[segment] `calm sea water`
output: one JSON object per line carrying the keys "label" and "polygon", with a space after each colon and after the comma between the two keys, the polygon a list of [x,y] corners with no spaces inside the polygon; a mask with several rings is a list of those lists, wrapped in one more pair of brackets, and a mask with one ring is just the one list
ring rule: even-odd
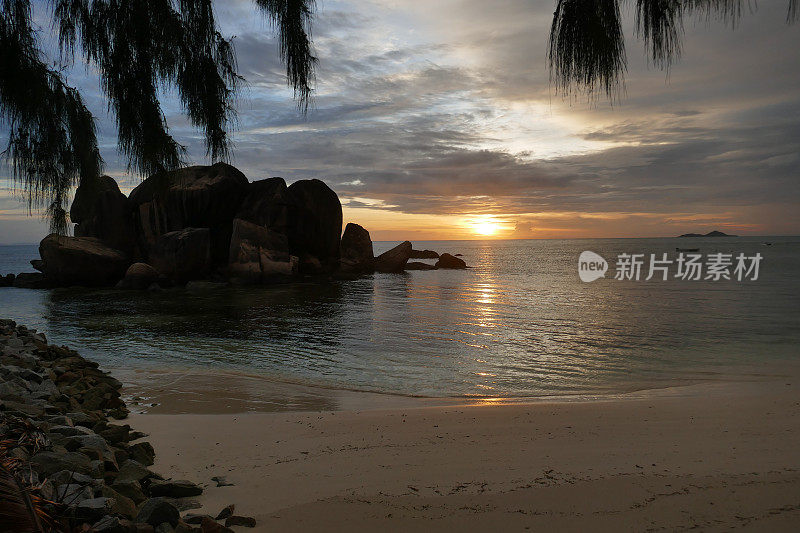
{"label": "calm sea water", "polygon": [[[474,241],[416,242],[415,247],[462,254],[472,269],[461,271],[417,271],[400,275],[378,274],[354,282],[310,283],[265,287],[196,291],[178,289],[157,293],[71,289],[44,291],[0,288],[0,314],[44,331],[51,341],[68,344],[110,368],[218,368],[264,374],[277,379],[353,389],[428,396],[535,396],[598,393],[668,385],[745,372],[800,357],[800,238],[773,238]],[[761,253],[763,257],[758,281],[614,281],[613,266],[618,253],[669,253],[674,259],[676,247],[699,247],[701,252]],[[613,263],[608,278],[585,284],[577,276],[578,255],[584,250],[593,250]],[[0,247],[0,272],[31,271],[28,260],[37,255],[35,246]],[[396,243],[375,243],[376,255]]]}

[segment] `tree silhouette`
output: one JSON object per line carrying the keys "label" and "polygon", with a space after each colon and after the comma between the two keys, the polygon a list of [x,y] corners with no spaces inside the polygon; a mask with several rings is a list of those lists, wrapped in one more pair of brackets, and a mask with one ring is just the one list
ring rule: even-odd
{"label": "tree silhouette", "polygon": [[[96,69],[104,93],[117,124],[119,150],[127,157],[128,170],[143,175],[175,169],[182,164],[185,150],[171,135],[157,95],[160,90],[175,90],[189,121],[203,132],[207,153],[213,160],[227,160],[230,152],[229,128],[236,118],[234,103],[240,81],[232,42],[221,35],[215,20],[211,0],[46,0],[46,4],[59,40],[56,65],[47,65],[42,40],[32,19],[33,13],[31,0],[0,0],[0,120],[8,126],[9,142],[4,154],[12,165],[14,179],[27,196],[29,210],[44,208],[49,216],[52,231],[63,233],[67,227],[66,212],[70,189],[79,182],[90,185],[101,174],[103,163],[97,144],[95,122],[79,91],[67,84],[61,71],[80,53],[88,68]],[[280,56],[286,66],[288,84],[293,88],[298,105],[305,113],[310,99],[316,60],[311,50],[311,22],[315,4],[313,0],[254,0],[278,34]]]}
{"label": "tree silhouette", "polygon": [[[634,0],[558,0],[551,27],[548,52],[551,80],[557,91],[567,95],[586,92],[591,98],[601,92],[614,101],[622,87],[627,64],[624,38],[621,21],[621,7]],[[635,0],[636,19],[636,35],[644,40],[650,60],[659,68],[666,69],[680,57],[684,18],[694,15],[717,19],[734,26],[743,14],[743,0]],[[787,22],[796,21],[798,0],[788,0]],[[747,2],[747,9],[754,10],[756,4]]]}

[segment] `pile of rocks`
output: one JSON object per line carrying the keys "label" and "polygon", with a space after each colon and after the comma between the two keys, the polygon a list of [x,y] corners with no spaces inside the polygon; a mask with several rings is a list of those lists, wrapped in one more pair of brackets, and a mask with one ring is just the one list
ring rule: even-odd
{"label": "pile of rocks", "polygon": [[[22,481],[33,494],[44,501],[43,508],[54,520],[56,529],[118,533],[223,532],[231,530],[211,517],[194,515],[181,516],[181,512],[200,506],[190,498],[200,495],[204,489],[190,481],[165,479],[148,468],[154,464],[154,450],[143,434],[132,430],[128,424],[111,423],[127,417],[128,411],[120,395],[121,383],[99,369],[96,363],[86,360],[73,350],[48,344],[44,335],[8,320],[0,320],[0,435],[2,459],[16,465]],[[229,525],[255,526],[253,519],[233,515],[232,508],[218,516]]]}
{"label": "pile of rocks", "polygon": [[[0,285],[33,288],[77,286],[116,286],[127,289],[163,288],[198,280],[243,284],[283,282],[299,276],[318,276],[347,279],[374,272],[401,272],[411,257],[438,258],[436,252],[426,251],[415,257],[408,241],[375,259],[369,231],[356,224],[347,224],[342,235],[343,214],[339,197],[324,183],[318,179],[300,180],[289,185],[280,177],[251,182],[237,169],[223,162],[210,166],[195,166],[148,177],[127,196],[121,192],[115,180],[107,175],[78,187],[70,212],[71,221],[75,223],[75,236],[49,235],[40,242],[40,258],[30,262],[39,273],[21,274],[15,277],[0,277]],[[443,265],[439,268],[462,268]]]}

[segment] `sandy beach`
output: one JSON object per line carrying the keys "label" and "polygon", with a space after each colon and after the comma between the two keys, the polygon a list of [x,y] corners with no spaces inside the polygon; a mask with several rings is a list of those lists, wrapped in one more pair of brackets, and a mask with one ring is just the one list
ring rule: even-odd
{"label": "sandy beach", "polygon": [[[800,380],[786,376],[746,383],[705,384],[627,395],[607,400],[500,405],[410,406],[386,409],[230,414],[139,414],[131,417],[131,426],[148,433],[157,451],[155,470],[178,479],[189,479],[206,487],[200,512],[215,514],[224,506],[235,502],[237,513],[257,518],[257,531],[519,531],[523,530],[610,531],[708,530],[797,531],[800,519]],[[216,487],[213,476],[225,476],[233,486]]]}

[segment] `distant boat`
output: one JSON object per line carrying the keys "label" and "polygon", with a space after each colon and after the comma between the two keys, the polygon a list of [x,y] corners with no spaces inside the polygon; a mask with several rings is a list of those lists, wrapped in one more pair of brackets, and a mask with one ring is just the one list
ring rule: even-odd
{"label": "distant boat", "polygon": [[772,242],[764,242],[763,244],[766,246],[771,246],[772,244]]}
{"label": "distant boat", "polygon": [[682,248],[676,247],[676,251],[679,252],[698,252],[699,250],[699,248]]}

